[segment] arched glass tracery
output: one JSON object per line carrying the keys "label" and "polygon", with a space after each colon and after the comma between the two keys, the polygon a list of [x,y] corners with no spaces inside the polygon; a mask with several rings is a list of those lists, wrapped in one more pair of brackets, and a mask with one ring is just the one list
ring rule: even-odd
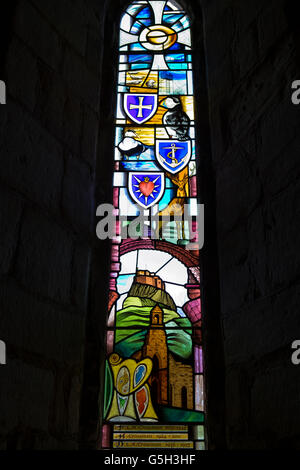
{"label": "arched glass tracery", "polygon": [[204,449],[204,409],[201,307],[199,260],[195,128],[191,30],[188,16],[176,1],[133,1],[122,15],[120,27],[120,49],[118,94],[116,114],[115,167],[113,186],[115,212],[118,217],[117,235],[112,242],[112,257],[106,341],[107,347],[102,447],[107,448],[169,448]]}

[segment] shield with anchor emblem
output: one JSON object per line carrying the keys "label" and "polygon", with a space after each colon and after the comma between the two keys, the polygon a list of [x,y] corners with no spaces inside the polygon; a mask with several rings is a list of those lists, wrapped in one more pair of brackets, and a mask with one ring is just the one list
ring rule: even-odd
{"label": "shield with anchor emblem", "polygon": [[175,174],[181,171],[186,167],[189,162],[191,158],[192,151],[191,150],[191,141],[167,140],[156,140],[156,157],[159,163],[166,171],[170,173]]}

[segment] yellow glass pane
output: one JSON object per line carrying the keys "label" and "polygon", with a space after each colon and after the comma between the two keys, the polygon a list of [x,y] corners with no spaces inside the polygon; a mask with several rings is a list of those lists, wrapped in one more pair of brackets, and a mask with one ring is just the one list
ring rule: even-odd
{"label": "yellow glass pane", "polygon": [[136,135],[135,139],[148,146],[153,146],[154,144],[154,128],[142,127],[135,127],[129,126],[125,128],[125,133],[128,131],[133,131]]}
{"label": "yellow glass pane", "polygon": [[[154,71],[144,70],[136,70],[132,71],[126,71],[126,84],[127,86],[139,88],[139,92],[142,86],[144,94],[148,90],[150,94],[154,90],[158,88],[158,72]],[[135,92],[136,90],[134,89],[130,92]]]}

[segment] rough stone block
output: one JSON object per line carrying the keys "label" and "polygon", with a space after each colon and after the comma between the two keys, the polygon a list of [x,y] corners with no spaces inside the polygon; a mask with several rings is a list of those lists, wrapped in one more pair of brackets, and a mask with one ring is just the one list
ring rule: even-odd
{"label": "rough stone block", "polygon": [[70,88],[82,101],[93,109],[98,111],[99,103],[99,96],[100,86],[99,77],[96,77],[88,68],[84,60],[72,51],[74,50],[67,47],[66,49],[63,70],[63,77]]}
{"label": "rough stone block", "polygon": [[68,404],[68,433],[77,435],[79,430],[80,410],[81,386],[81,381],[79,376],[74,375],[71,380],[70,384],[70,388]]}
{"label": "rough stone block", "polygon": [[37,60],[30,50],[18,39],[14,36],[10,44],[7,56],[6,70],[7,82],[7,104],[10,105],[11,97],[16,99],[32,112],[34,108],[36,100],[36,87],[38,75]]}
{"label": "rough stone block", "polygon": [[[261,170],[270,170],[274,160],[280,156],[282,162],[282,166],[289,165],[288,158],[283,160],[281,154],[291,142],[298,134],[300,122],[300,113],[296,106],[293,105],[291,101],[291,95],[290,84],[286,83],[284,90],[284,98],[275,100],[273,106],[261,117],[261,137],[262,143],[261,152],[257,159],[257,163]],[[268,184],[268,171],[263,172],[264,180]]]}
{"label": "rough stone block", "polygon": [[268,249],[267,242],[268,222],[266,219],[266,210],[262,207],[258,207],[250,216],[247,223],[248,241],[249,250],[248,255],[249,271],[251,272],[252,280],[252,287],[251,292],[254,301],[269,294],[271,290],[271,286],[268,269]]}
{"label": "rough stone block", "polygon": [[251,298],[251,286],[252,278],[248,262],[243,262],[242,264],[221,270],[220,275],[221,278],[220,283],[221,305],[222,315],[225,315],[229,312],[235,311],[248,303]]}
{"label": "rough stone block", "polygon": [[97,114],[92,110],[89,107],[85,106],[83,116],[83,127],[81,141],[81,154],[82,158],[88,162],[94,171],[96,167],[96,154],[98,141],[99,129],[99,120]]}
{"label": "rough stone block", "polygon": [[18,5],[14,22],[14,29],[17,35],[34,51],[37,56],[56,70],[58,70],[62,60],[62,44],[60,39],[54,28],[50,26],[43,16],[35,9],[29,1],[23,0],[17,3]]}
{"label": "rough stone block", "polygon": [[10,269],[17,246],[20,222],[22,211],[23,203],[22,199],[10,191],[0,187],[0,271],[1,275],[8,273]]}
{"label": "rough stone block", "polygon": [[72,300],[76,306],[82,313],[84,315],[86,314],[87,310],[90,275],[91,253],[90,247],[83,245],[76,245],[74,251],[73,259],[72,282]]}
{"label": "rough stone block", "polygon": [[17,275],[19,279],[29,290],[62,303],[70,303],[71,276],[71,267],[73,246],[71,238],[67,232],[47,218],[36,211],[28,210],[24,216],[20,238],[17,261]]}
{"label": "rough stone block", "polygon": [[[227,368],[226,375],[226,391],[227,403],[226,410],[227,432],[227,436],[229,449],[233,447],[238,448],[243,448],[246,444],[244,439],[247,434],[247,430],[249,413],[249,398],[251,387],[251,383],[249,380],[249,375],[247,372],[247,366],[231,366]],[[249,442],[247,438],[247,443]]]}
{"label": "rough stone block", "polygon": [[285,70],[290,62],[294,60],[295,50],[290,38],[286,38],[280,43],[280,47],[277,51],[276,58],[268,57],[268,59],[255,68],[254,72],[236,88],[232,92],[231,98],[228,102],[229,116],[229,125],[231,137],[233,143],[237,142],[246,132],[250,130],[255,123],[266,111],[272,104],[278,95],[286,86]]}
{"label": "rough stone block", "polygon": [[25,111],[20,106],[11,103],[7,108],[7,116],[5,124],[2,128],[2,133],[0,143],[0,149],[2,157],[2,177],[6,179],[13,187],[23,192],[37,203],[49,209],[57,211],[60,203],[61,183],[63,175],[63,162],[62,149],[55,139],[50,135]]}
{"label": "rough stone block", "polygon": [[36,104],[34,112],[35,116],[44,127],[55,137],[63,141],[64,139],[64,106],[68,95],[66,86],[63,81],[62,77],[48,66],[42,62],[38,62],[38,79],[36,89]]}
{"label": "rough stone block", "polygon": [[64,106],[63,119],[63,136],[64,142],[69,150],[79,157],[80,151],[80,146],[82,123],[82,107],[81,102],[74,96],[70,95],[65,98]]}
{"label": "rough stone block", "polygon": [[268,232],[268,268],[273,289],[289,286],[299,278],[300,266],[299,234],[300,230],[300,219],[299,215],[300,209],[300,183],[297,181],[289,186],[284,192],[278,194],[272,201],[270,205],[270,228]]}
{"label": "rough stone block", "polygon": [[87,26],[86,13],[89,7],[84,3],[81,4],[81,8],[77,8],[73,0],[65,0],[62,2],[59,0],[54,0],[43,2],[38,1],[40,0],[32,0],[35,5],[42,15],[48,18],[49,24],[53,26],[67,42],[69,42],[76,51],[83,56],[85,56],[87,35]]}
{"label": "rough stone block", "polygon": [[101,31],[101,27],[98,23],[97,28],[89,28],[88,34],[87,49],[87,53],[86,57],[88,66],[99,79],[101,81],[101,71],[102,61],[101,63],[104,39],[99,31]]}
{"label": "rough stone block", "polygon": [[287,18],[284,9],[284,0],[273,0],[272,4],[267,6],[260,14],[257,20],[259,42],[260,56],[264,57],[271,47],[275,45],[278,40],[286,33],[288,29]]}
{"label": "rough stone block", "polygon": [[276,351],[282,347],[289,347],[297,337],[297,332],[300,326],[298,309],[300,294],[300,288],[292,287],[282,292],[262,299],[232,315],[228,315],[223,321],[223,325],[225,337],[226,363],[231,364],[236,364],[245,363],[254,359],[259,361],[262,357],[270,354]]}
{"label": "rough stone block", "polygon": [[247,8],[245,8],[245,4],[241,2],[235,4],[237,11],[237,26],[240,34],[243,35],[244,32],[247,31],[250,26],[255,22],[257,22],[257,20],[260,16],[265,3],[260,0],[252,0],[251,3],[247,4]]}
{"label": "rough stone block", "polygon": [[289,143],[279,155],[272,160],[268,167],[266,167],[262,173],[262,180],[264,181],[266,193],[271,197],[281,192],[291,184],[299,179],[300,173],[299,159],[300,151],[300,143],[297,137]]}
{"label": "rough stone block", "polygon": [[217,224],[221,236],[243,220],[251,213],[257,204],[261,196],[261,182],[253,170],[250,163],[247,159],[247,155],[237,149],[236,153],[223,169],[218,171],[217,178],[217,204],[218,216]]}
{"label": "rough stone block", "polygon": [[290,439],[299,434],[299,425],[300,415],[298,403],[300,391],[299,370],[295,366],[283,364],[266,370],[260,374],[256,374],[251,392],[251,400],[252,408],[251,412],[252,428],[258,438],[266,448],[285,447],[292,449],[288,443],[293,441]]}
{"label": "rough stone block", "polygon": [[238,40],[234,42],[232,49],[232,60],[235,65],[236,75],[236,81],[242,80],[253,68],[257,66],[258,61],[259,57],[258,44],[258,36],[256,24],[254,23],[241,35]]}
{"label": "rough stone block", "polygon": [[220,9],[220,1],[219,4],[219,13],[213,24],[206,28],[206,56],[209,71],[215,73],[218,69],[219,65],[230,52],[235,35],[235,23],[236,9],[226,5],[226,8]]}
{"label": "rough stone block", "polygon": [[83,358],[85,329],[84,319],[80,316],[73,313],[47,301],[41,299],[19,287],[12,280],[0,283],[0,303],[2,314],[0,320],[0,326],[1,336],[8,345],[12,345],[27,354],[33,354],[46,360],[60,362],[64,364],[80,364]]}
{"label": "rough stone block", "polygon": [[54,379],[52,371],[35,367],[18,360],[10,360],[6,367],[1,368],[0,372],[1,376],[0,401],[1,405],[0,432],[3,430],[8,434],[15,431],[13,430],[24,423],[35,429],[47,431],[49,422],[49,415],[54,393]]}
{"label": "rough stone block", "polygon": [[93,206],[92,202],[93,186],[93,180],[88,166],[84,163],[70,156],[67,161],[63,185],[63,208],[67,217],[76,231],[90,231],[91,227]]}
{"label": "rough stone block", "polygon": [[[210,85],[208,90],[210,105],[211,122],[212,124],[211,129],[213,133],[217,124],[215,115],[224,107],[227,99],[227,95],[228,91],[232,89],[234,84],[234,77],[233,70],[232,61],[229,54],[226,54],[215,69],[209,69],[207,73]],[[216,143],[214,138],[212,138],[212,145],[214,146]]]}
{"label": "rough stone block", "polygon": [[218,244],[220,252],[220,262],[221,270],[231,267],[240,265],[247,259],[249,250],[248,241],[247,222],[241,224],[231,231],[224,236],[219,239]]}

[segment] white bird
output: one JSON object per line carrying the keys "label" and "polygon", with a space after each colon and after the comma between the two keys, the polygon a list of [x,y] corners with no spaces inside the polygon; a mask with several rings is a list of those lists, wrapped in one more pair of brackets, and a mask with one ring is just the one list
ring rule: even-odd
{"label": "white bird", "polygon": [[155,88],[155,80],[151,79],[146,83],[146,84],[148,88]]}
{"label": "white bird", "polygon": [[138,160],[140,156],[146,149],[146,147],[140,141],[136,140],[137,134],[133,131],[127,131],[124,136],[124,139],[119,143],[118,148],[121,152],[122,156],[128,159],[128,157],[136,156]]}

